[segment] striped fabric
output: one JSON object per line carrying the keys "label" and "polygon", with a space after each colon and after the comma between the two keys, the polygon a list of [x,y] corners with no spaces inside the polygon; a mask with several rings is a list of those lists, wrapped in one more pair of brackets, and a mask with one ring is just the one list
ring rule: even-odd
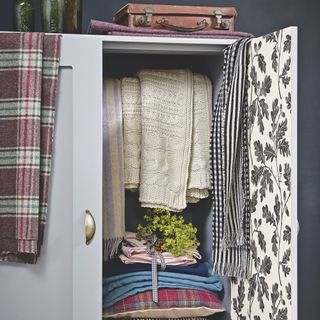
{"label": "striped fabric", "polygon": [[103,216],[104,254],[104,259],[107,260],[115,256],[119,245],[123,239],[125,234],[124,209],[124,203],[123,148],[122,125],[122,114],[121,91],[120,81],[116,79],[105,79],[104,84],[103,97],[104,101],[103,124],[103,147],[104,152],[103,157]]}
{"label": "striped fabric", "polygon": [[[179,309],[184,309],[183,313],[186,315],[180,317],[192,316],[190,311],[188,315],[188,309],[201,307],[205,307],[212,310],[210,314],[223,311],[222,304],[220,300],[215,294],[201,290],[181,289],[171,289],[168,288],[164,289],[159,289],[159,302],[154,304],[153,299],[152,290],[132,295],[116,303],[112,307],[103,310],[103,317],[116,317],[116,315],[126,312],[154,310],[159,310],[158,316],[161,316],[161,310],[175,308]],[[200,317],[204,315],[199,314],[194,316]],[[133,314],[131,318],[137,318]]]}
{"label": "striped fabric", "polygon": [[250,228],[248,159],[246,130],[247,108],[246,97],[244,96],[247,71],[246,64],[247,44],[250,39],[241,39],[226,49],[224,53],[223,81],[213,115],[211,150],[212,158],[212,182],[213,188],[212,192],[213,204],[213,252],[214,272],[220,275],[243,277],[248,277],[249,240]]}
{"label": "striped fabric", "polygon": [[60,37],[56,35],[45,35],[41,33],[0,33],[0,193],[0,260],[17,262],[36,263],[42,242],[48,204],[48,190],[51,167],[55,104],[57,81],[58,76]]}

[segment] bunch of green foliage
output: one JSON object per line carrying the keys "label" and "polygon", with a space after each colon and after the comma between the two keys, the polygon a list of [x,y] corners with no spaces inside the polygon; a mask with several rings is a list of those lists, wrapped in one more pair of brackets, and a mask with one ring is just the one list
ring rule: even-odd
{"label": "bunch of green foliage", "polygon": [[148,235],[156,235],[156,242],[154,245],[156,249],[161,252],[169,252],[176,256],[185,255],[192,258],[192,250],[197,248],[200,244],[196,237],[197,229],[190,223],[186,224],[181,214],[174,214],[167,210],[163,209],[148,209],[144,219],[146,222],[145,226],[139,224],[137,228],[137,240],[146,240],[149,247],[152,246],[149,239]]}

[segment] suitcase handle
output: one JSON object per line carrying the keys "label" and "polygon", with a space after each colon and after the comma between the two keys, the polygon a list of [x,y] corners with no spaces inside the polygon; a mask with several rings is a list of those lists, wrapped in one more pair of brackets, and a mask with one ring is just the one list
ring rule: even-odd
{"label": "suitcase handle", "polygon": [[193,32],[202,30],[208,26],[208,22],[204,19],[196,23],[198,24],[194,27],[187,27],[179,26],[172,24],[169,23],[167,19],[163,18],[157,21],[155,21],[163,27],[167,29],[176,31],[185,32]]}

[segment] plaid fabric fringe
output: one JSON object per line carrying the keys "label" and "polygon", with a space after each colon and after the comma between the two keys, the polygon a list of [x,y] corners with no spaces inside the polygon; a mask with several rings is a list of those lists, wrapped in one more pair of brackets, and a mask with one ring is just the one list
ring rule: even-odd
{"label": "plaid fabric fringe", "polygon": [[7,261],[35,263],[40,253],[46,219],[48,203],[48,189],[51,170],[52,144],[53,138],[55,103],[59,63],[60,35],[45,35],[41,33],[1,33],[0,38],[0,178],[0,261]]}
{"label": "plaid fabric fringe", "polygon": [[246,124],[247,118],[247,106],[245,94],[245,87],[247,71],[246,61],[247,51],[247,43],[251,40],[249,38],[239,40],[227,48],[224,52],[223,81],[214,110],[212,128],[211,145],[213,219],[213,254],[214,272],[220,275],[240,277],[248,277],[249,244],[250,230],[249,187],[248,157],[247,148]]}

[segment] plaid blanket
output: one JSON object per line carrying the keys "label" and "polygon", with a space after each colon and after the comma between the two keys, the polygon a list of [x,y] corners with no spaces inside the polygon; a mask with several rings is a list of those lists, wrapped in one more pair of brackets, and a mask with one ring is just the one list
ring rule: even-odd
{"label": "plaid blanket", "polygon": [[148,291],[132,295],[116,303],[111,307],[107,309],[104,309],[103,314],[104,317],[126,312],[141,310],[179,308],[188,308],[205,307],[216,310],[222,311],[222,304],[219,298],[215,294],[201,290],[179,289],[170,289],[159,289],[159,302],[155,304],[152,300],[152,291]]}
{"label": "plaid blanket", "polygon": [[48,189],[51,165],[55,102],[59,60],[60,37],[56,35],[45,35],[41,33],[0,33],[0,193],[0,261],[7,261],[35,263],[40,252],[46,219],[48,200]]}

